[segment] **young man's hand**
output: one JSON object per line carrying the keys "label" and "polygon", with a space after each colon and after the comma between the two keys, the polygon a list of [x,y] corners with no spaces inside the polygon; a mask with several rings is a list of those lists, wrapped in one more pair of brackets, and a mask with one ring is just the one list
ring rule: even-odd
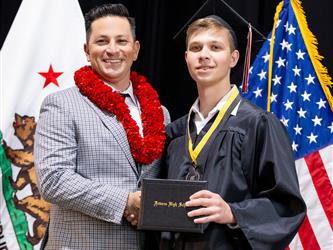
{"label": "young man's hand", "polygon": [[204,223],[213,222],[221,224],[235,224],[236,222],[231,210],[229,204],[223,200],[219,194],[214,193],[207,190],[202,190],[195,193],[190,197],[190,201],[186,201],[186,206],[189,207],[201,206],[202,207],[188,212],[188,217],[198,217],[194,219],[194,223],[202,224]]}

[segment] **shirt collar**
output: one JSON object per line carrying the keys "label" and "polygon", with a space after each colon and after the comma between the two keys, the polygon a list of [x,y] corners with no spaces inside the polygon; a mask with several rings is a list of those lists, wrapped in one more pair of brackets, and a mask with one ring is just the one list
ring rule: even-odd
{"label": "shirt collar", "polygon": [[[204,119],[210,120],[215,114],[219,112],[226,102],[226,101],[231,94],[232,90],[238,86],[234,85],[233,86],[224,97],[222,97],[220,101],[217,104],[208,114],[206,118],[205,119],[203,115],[199,110],[199,99],[198,97],[192,106],[191,109],[195,114],[195,119],[198,120],[206,120]],[[231,113],[231,115],[235,116],[237,113],[239,106],[239,102],[238,104],[233,110]]]}
{"label": "shirt collar", "polygon": [[134,94],[132,82],[130,81],[129,83],[129,87],[125,90],[121,92],[122,91],[120,91],[116,88],[108,84],[107,85],[111,87],[113,91],[118,93],[121,94],[128,94],[130,97],[133,103],[136,103],[136,100]]}
{"label": "shirt collar", "polygon": [[136,99],[134,95],[133,86],[131,81],[130,80],[129,87],[127,89],[122,92],[119,93],[124,94],[128,94],[133,102],[134,103],[136,103]]}

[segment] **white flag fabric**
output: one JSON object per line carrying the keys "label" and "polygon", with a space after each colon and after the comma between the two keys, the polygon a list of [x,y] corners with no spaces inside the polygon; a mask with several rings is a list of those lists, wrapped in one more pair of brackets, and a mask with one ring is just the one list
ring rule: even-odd
{"label": "white flag fabric", "polygon": [[1,127],[4,141],[3,146],[8,160],[1,158],[0,187],[0,249],[39,249],[41,241],[45,231],[48,218],[49,204],[41,198],[36,185],[36,177],[33,160],[33,150],[34,134],[41,103],[48,94],[74,85],[73,75],[74,71],[86,63],[83,45],[85,41],[85,35],[83,15],[78,0],[23,0],[0,53],[1,63],[0,113]]}

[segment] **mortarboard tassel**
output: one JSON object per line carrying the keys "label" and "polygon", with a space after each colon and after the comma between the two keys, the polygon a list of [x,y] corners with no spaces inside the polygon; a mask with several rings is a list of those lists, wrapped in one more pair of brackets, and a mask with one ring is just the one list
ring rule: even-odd
{"label": "mortarboard tassel", "polygon": [[248,23],[248,29],[249,27],[247,38],[247,44],[246,48],[245,61],[243,71],[243,76],[242,91],[243,93],[247,93],[248,89],[248,84],[249,72],[251,61],[252,40],[252,27],[250,23]]}

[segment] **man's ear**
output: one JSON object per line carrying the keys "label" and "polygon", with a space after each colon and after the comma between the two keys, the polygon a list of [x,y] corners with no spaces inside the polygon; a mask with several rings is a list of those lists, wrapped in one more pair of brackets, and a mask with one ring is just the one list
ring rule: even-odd
{"label": "man's ear", "polygon": [[86,56],[88,62],[90,62],[89,48],[86,42],[84,45],[84,49]]}
{"label": "man's ear", "polygon": [[239,52],[238,50],[234,50],[231,54],[230,66],[231,68],[235,67],[239,59]]}
{"label": "man's ear", "polygon": [[134,55],[133,60],[135,61],[137,60],[140,49],[140,44],[138,40],[135,41],[133,47],[134,45]]}

